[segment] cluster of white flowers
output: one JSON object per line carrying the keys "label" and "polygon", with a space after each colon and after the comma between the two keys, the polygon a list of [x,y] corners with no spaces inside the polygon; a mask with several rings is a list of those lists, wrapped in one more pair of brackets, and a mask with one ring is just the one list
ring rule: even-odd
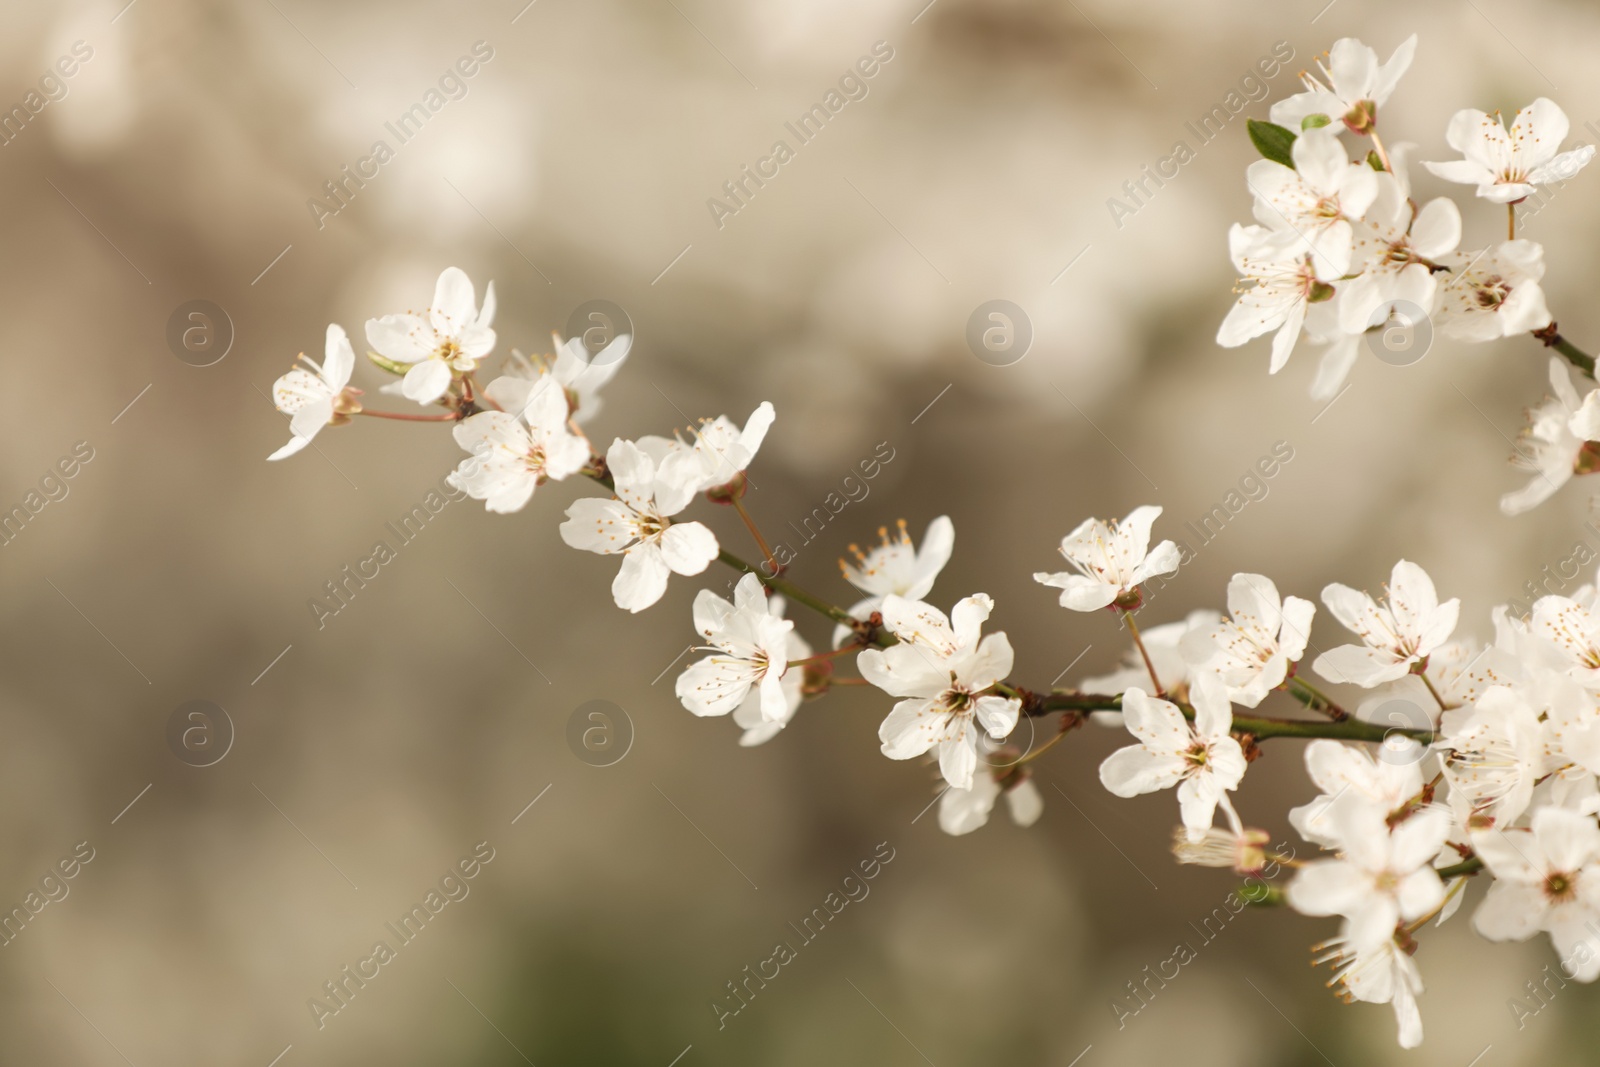
{"label": "cluster of white flowers", "polygon": [[[1447,195],[1416,204],[1401,145],[1389,152],[1379,135],[1378,114],[1414,57],[1414,35],[1381,64],[1373,50],[1355,39],[1340,39],[1329,52],[1322,79],[1305,74],[1306,91],[1273,104],[1270,123],[1251,122],[1252,134],[1264,156],[1246,171],[1256,224],[1231,228],[1229,251],[1241,279],[1238,300],[1219,328],[1216,341],[1231,348],[1272,332],[1271,373],[1285,366],[1302,332],[1327,347],[1312,384],[1312,397],[1327,400],[1339,393],[1358,358],[1362,335],[1386,328],[1393,316],[1409,323],[1420,313],[1450,340],[1483,342],[1530,332],[1557,342],[1543,290],[1544,250],[1537,242],[1515,238],[1515,205],[1543,185],[1570,180],[1593,158],[1593,145],[1561,152],[1570,124],[1560,106],[1542,97],[1518,111],[1508,130],[1498,112],[1459,110],[1447,125],[1445,141],[1464,158],[1423,164],[1431,174],[1450,182],[1475,186],[1477,198],[1508,207],[1508,240],[1482,249],[1461,250],[1462,211]],[[1600,458],[1585,445],[1600,435],[1600,403],[1593,392],[1580,402],[1558,360],[1551,370],[1557,396],[1536,412],[1514,462],[1535,472],[1533,483],[1501,500],[1507,514],[1517,514],[1548,498],[1575,472],[1588,472]],[[1372,143],[1353,161],[1341,134]]]}
{"label": "cluster of white flowers", "polygon": [[[1227,613],[1206,609],[1142,633],[1136,623],[1150,580],[1174,575],[1181,561],[1173,541],[1150,542],[1161,507],[1137,507],[1121,521],[1086,520],[1059,542],[1068,570],[1034,574],[1070,611],[1111,613],[1133,644],[1119,669],[1067,689],[1031,690],[1012,681],[1013,649],[1004,631],[984,632],[996,603],[982,592],[961,598],[947,614],[928,599],[956,543],[950,518],[934,518],[918,548],[904,525],[840,565],[854,602],[842,608],[790,581],[745,504],[749,469],[776,417],[762,402],[742,425],[718,416],[671,437],[614,438],[602,455],[583,431],[632,343],[625,335],[592,358],[580,341],[555,338],[554,356],[530,359],[513,352],[499,377],[480,387],[476,372],[495,347],[493,286],[480,307],[468,276],[453,267],[441,274],[430,310],[368,321],[371,363],[400,379],[382,390],[436,410],[427,414],[371,411],[350,384],[355,358],[344,330],[329,326],[325,363],[289,371],[273,389],[294,437],[272,460],[305,448],[322,428],[366,416],[448,424],[467,456],[449,479],[495,513],[519,512],[542,484],[582,474],[610,491],[571,502],[559,532],[570,547],[622,558],[611,591],[618,607],[637,613],[661,600],[671,575],[700,576],[717,559],[741,572],[729,599],[702,588],[692,606],[702,652],[676,679],[676,696],[694,716],[732,716],[746,747],[774,739],[805,701],[843,684],[882,690],[881,754],[938,764],[941,828],[957,836],[983,827],[1002,795],[1019,826],[1037,822],[1044,806],[1029,765],[1091,717],[1133,738],[1099,764],[1100,782],[1118,797],[1177,790],[1177,859],[1255,875],[1270,863],[1296,872],[1278,899],[1305,915],[1339,918],[1336,935],[1312,949],[1345,999],[1393,1005],[1404,1047],[1421,1041],[1419,931],[1453,916],[1477,876],[1490,883],[1471,921],[1491,941],[1549,935],[1568,973],[1588,982],[1600,974],[1600,601],[1595,585],[1537,601],[1526,618],[1497,608],[1489,644],[1456,637],[1459,601],[1441,602],[1424,568],[1401,559],[1380,597],[1332,583],[1319,599],[1354,641],[1321,651],[1310,640],[1317,607],[1256,573],[1236,574],[1226,588]],[[1413,58],[1414,38],[1384,63],[1358,40],[1338,41],[1320,74],[1251,131],[1265,157],[1248,171],[1258,224],[1230,231],[1230,251],[1247,284],[1217,337],[1230,346],[1274,330],[1271,371],[1282,368],[1302,330],[1330,345],[1315,391],[1331,396],[1349,372],[1361,336],[1408,300],[1436,319],[1446,336],[1476,342],[1530,331],[1592,376],[1593,362],[1557,335],[1539,286],[1543,250],[1525,239],[1460,253],[1460,209],[1445,196],[1416,207],[1402,156],[1379,140],[1378,114]],[[1539,99],[1506,127],[1480,111],[1459,112],[1445,137],[1465,158],[1427,168],[1495,203],[1513,204],[1540,183],[1571,178],[1593,150],[1559,151],[1568,123],[1554,103]],[[1520,461],[1538,476],[1501,505],[1513,514],[1540,502],[1571,476],[1600,465],[1600,388],[1579,398],[1562,360],[1550,361],[1554,398],[1535,412]],[[1316,795],[1287,816],[1299,834],[1328,855],[1309,861],[1273,852],[1266,831],[1247,825],[1231,795],[1271,738],[1310,738],[1304,761]],[[698,499],[734,510],[764,557],[756,567],[729,553],[707,523],[683,516]],[[820,612],[833,627],[827,651],[815,654],[785,610],[795,602]],[[1058,714],[1059,731],[1039,745],[1016,743],[1018,723]],[[1275,692],[1298,712],[1285,718],[1257,713]],[[1321,683],[1362,690],[1352,714]],[[1352,162],[1341,135],[1371,139],[1371,153]],[[859,677],[838,673],[852,658]]]}

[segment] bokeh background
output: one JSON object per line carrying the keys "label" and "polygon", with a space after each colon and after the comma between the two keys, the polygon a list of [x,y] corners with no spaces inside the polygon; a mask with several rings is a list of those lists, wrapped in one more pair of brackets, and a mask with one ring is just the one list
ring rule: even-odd
{"label": "bokeh background", "polygon": [[[1423,939],[1425,1048],[1398,1054],[1387,1007],[1340,1007],[1306,961],[1334,924],[1251,908],[1208,945],[1196,930],[1235,880],[1170,860],[1171,796],[1115,801],[1094,777],[1116,734],[1085,729],[1037,763],[1047,813],[1026,832],[1004,819],[957,840],[936,827],[932,771],[877,754],[883,695],[847,689],[808,706],[775,742],[746,751],[731,722],[694,719],[672,699],[670,665],[691,639],[692,579],[637,617],[610,604],[611,561],[567,550],[555,530],[579,483],[548,486],[516,517],[453,502],[324,628],[306,606],[461,458],[443,428],[363,420],[283,464],[262,462],[286,434],[265,393],[301,350],[320,356],[324,327],[426,304],[445,265],[498,285],[500,349],[540,350],[584,300],[625,307],[638,339],[591,429],[604,442],[774,400],[779,418],[756,467],[752,509],[774,530],[810,511],[883,441],[896,458],[794,563],[794,578],[843,602],[835,558],[887,522],[953,516],[957,549],[933,599],[990,592],[1026,685],[1104,673],[1125,651],[1107,619],[1065,613],[1030,577],[1078,520],[1161,503],[1159,535],[1180,536],[1281,440],[1294,458],[1148,609],[1153,623],[1221,602],[1228,575],[1252,569],[1307,597],[1334,579],[1375,588],[1403,555],[1463,600],[1463,629],[1488,637],[1488,611],[1595,534],[1583,485],[1516,522],[1498,515],[1510,437],[1545,390],[1545,354],[1528,339],[1472,348],[1442,340],[1410,367],[1364,358],[1334,407],[1309,401],[1310,351],[1269,379],[1265,342],[1224,352],[1211,339],[1231,300],[1225,227],[1247,217],[1245,111],[1203,147],[1189,129],[1283,41],[1294,57],[1269,83],[1275,99],[1334,38],[1358,34],[1383,53],[1419,32],[1417,61],[1381,122],[1437,159],[1451,112],[1557,98],[1583,142],[1600,114],[1599,12],[1582,3],[1214,3],[982,0],[359,3],[70,1],[6,7],[0,103],[20,103],[80,40],[93,55],[0,151],[6,250],[0,504],[12,508],[80,441],[94,457],[0,554],[0,904],[15,906],[81,841],[95,857],[0,955],[0,1060],[44,1064],[1037,1064],[1568,1063],[1595,1039],[1594,991],[1570,985],[1520,1027],[1506,1003],[1555,958],[1544,942],[1488,946],[1457,921]],[[1568,337],[1594,344],[1597,204],[1586,174],[1523,226],[1548,247],[1550,301]],[[495,858],[416,940],[320,1029],[307,1003],[483,840]],[[719,228],[706,204],[882,40],[894,57],[809,145]],[[855,902],[722,1029],[710,1005],[883,842],[895,857]],[[1274,741],[1238,797],[1247,818],[1287,836],[1284,811],[1311,796],[1296,745]],[[1035,341],[1014,366],[980,362],[963,336],[974,307],[998,297],[1025,309]],[[177,359],[165,338],[174,309],[199,298],[224,308],[235,334],[225,359],[204,368]],[[166,742],[173,709],[193,699],[225,707],[236,737],[215,766],[185,765]],[[587,765],[568,743],[569,719],[591,699],[626,709],[632,747],[611,767]],[[406,145],[384,130],[480,40],[494,55]],[[306,202],[384,138],[396,153],[337,215],[318,222]],[[1196,157],[1118,223],[1107,202],[1182,139]],[[1198,957],[1121,1027],[1114,1004],[1182,941]],[[1504,216],[1467,203],[1468,246],[1495,240]],[[700,505],[727,545],[747,550],[732,515]],[[363,362],[355,383],[373,391],[384,376]],[[818,646],[829,627],[799,618]]]}

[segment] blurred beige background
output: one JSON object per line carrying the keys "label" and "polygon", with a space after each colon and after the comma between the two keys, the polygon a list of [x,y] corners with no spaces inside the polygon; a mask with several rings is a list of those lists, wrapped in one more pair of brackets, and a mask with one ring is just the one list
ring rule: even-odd
{"label": "blurred beige background", "polygon": [[[1438,159],[1450,113],[1554,97],[1581,127],[1600,116],[1599,12],[1580,4],[1290,3],[670,0],[318,5],[291,0],[10,5],[0,100],[20,103],[80,40],[93,54],[0,152],[7,250],[0,500],[9,510],[80,440],[94,457],[0,554],[5,745],[0,745],[0,901],[19,903],[82,840],[95,856],[0,954],[0,1060],[33,1064],[777,1064],[1130,1064],[1469,1063],[1563,1062],[1593,1042],[1594,993],[1571,985],[1519,1032],[1505,1003],[1552,958],[1544,943],[1486,946],[1460,920],[1424,940],[1424,1052],[1401,1057],[1387,1007],[1340,1008],[1305,962],[1334,924],[1248,910],[1120,1031],[1112,1004],[1228,895],[1232,876],[1172,864],[1170,795],[1116,802],[1093,777],[1116,735],[1087,729],[1039,761],[1047,814],[1028,832],[1004,820],[956,840],[934,824],[930,771],[877,754],[883,695],[845,690],[807,707],[774,743],[743,751],[732,723],[690,717],[659,675],[692,638],[690,579],[638,617],[609,603],[613,562],[566,549],[555,529],[579,485],[548,486],[516,517],[452,503],[320,632],[306,605],[460,458],[444,430],[364,420],[281,465],[262,462],[286,431],[263,394],[301,349],[319,357],[324,327],[424,305],[447,264],[498,285],[500,349],[538,350],[581,301],[603,297],[628,309],[638,341],[592,429],[597,439],[666,432],[691,417],[778,405],[750,504],[772,528],[805,514],[882,440],[897,458],[794,565],[796,579],[843,602],[834,558],[886,522],[953,516],[957,549],[933,599],[990,592],[1026,685],[1105,672],[1122,652],[1106,619],[1068,615],[1030,578],[1079,519],[1161,503],[1163,537],[1209,510],[1279,440],[1295,458],[1151,607],[1153,623],[1217,605],[1233,572],[1258,569],[1301,596],[1335,579],[1375,588],[1402,554],[1425,565],[1484,637],[1490,609],[1590,535],[1581,485],[1519,522],[1498,515],[1509,437],[1544,391],[1544,354],[1529,340],[1469,349],[1443,340],[1410,368],[1361,359],[1349,391],[1328,411],[1308,400],[1310,349],[1269,379],[1265,341],[1232,353],[1211,342],[1231,299],[1225,227],[1247,217],[1245,112],[1118,227],[1106,201],[1161,158],[1281,40],[1295,52],[1272,97],[1337,36],[1360,35],[1385,55],[1412,31],[1422,43],[1383,126]],[[1593,347],[1596,205],[1587,174],[1524,230],[1548,245],[1550,301],[1568,337]],[[719,229],[706,205],[881,40],[894,56],[829,125]],[[884,841],[895,854],[870,889],[722,1030],[709,1006]],[[320,1030],[308,1004],[482,840],[495,859]],[[1282,812],[1310,796],[1296,745],[1275,741],[1239,795],[1247,818],[1287,834]],[[966,348],[967,316],[994,297],[1025,308],[1036,338],[1021,363],[993,368]],[[185,766],[165,741],[172,709],[197,698],[226,708],[237,738],[215,766]],[[223,306],[237,334],[222,362],[197,369],[167,349],[168,316],[194,298]],[[623,706],[636,736],[615,766],[586,766],[567,745],[568,717],[592,698]],[[403,146],[384,131],[480,40],[494,56]],[[396,154],[320,229],[306,203],[382,137]],[[1467,204],[1468,244],[1496,239],[1502,215]],[[729,547],[748,552],[733,516],[700,506]],[[829,627],[796,616],[819,647]]]}

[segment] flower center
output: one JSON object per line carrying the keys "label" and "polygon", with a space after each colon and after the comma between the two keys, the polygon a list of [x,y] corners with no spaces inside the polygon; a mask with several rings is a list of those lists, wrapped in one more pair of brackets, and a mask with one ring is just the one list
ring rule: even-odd
{"label": "flower center", "polygon": [[1510,292],[1510,287],[1498,276],[1491,276],[1478,285],[1475,292],[1477,305],[1482,309],[1492,311],[1496,310],[1504,303]]}

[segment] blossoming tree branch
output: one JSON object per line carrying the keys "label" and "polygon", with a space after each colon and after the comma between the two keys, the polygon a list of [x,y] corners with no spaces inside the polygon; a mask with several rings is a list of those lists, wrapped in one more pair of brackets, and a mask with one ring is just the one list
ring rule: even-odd
{"label": "blossoming tree branch", "polygon": [[[1423,568],[1401,559],[1378,597],[1339,583],[1321,590],[1321,604],[1355,639],[1304,662],[1317,605],[1252,572],[1236,574],[1225,589],[1227,613],[1203,610],[1144,632],[1135,621],[1147,580],[1176,573],[1180,558],[1171,540],[1150,545],[1160,507],[1141,506],[1118,522],[1089,518],[1060,541],[1065,570],[1034,575],[1068,610],[1109,615],[1131,643],[1122,669],[1065,689],[1033,687],[1014,675],[1013,651],[1004,632],[984,632],[994,601],[978,592],[941,611],[929,597],[956,541],[949,518],[932,519],[918,546],[903,523],[841,565],[846,607],[793,581],[746,505],[747,474],[776,415],[764,402],[741,424],[718,416],[674,436],[615,437],[602,451],[587,434],[605,384],[624,364],[632,339],[622,335],[594,354],[575,338],[532,360],[514,350],[491,381],[477,376],[496,345],[492,283],[479,306],[472,281],[453,266],[439,277],[430,308],[367,321],[368,359],[397,380],[379,390],[418,405],[408,412],[369,408],[350,382],[356,355],[343,328],[329,325],[323,363],[308,359],[275,382],[274,403],[290,417],[291,438],[270,460],[298,453],[325,427],[371,417],[448,425],[466,455],[449,482],[496,513],[519,512],[543,484],[584,475],[604,491],[571,502],[559,532],[572,548],[620,559],[611,592],[618,607],[640,613],[660,600],[672,576],[698,577],[717,561],[741,573],[729,599],[703,588],[693,602],[693,624],[706,654],[677,677],[676,695],[695,716],[731,716],[746,747],[774,740],[804,703],[842,685],[873,686],[893,699],[879,729],[882,754],[893,760],[934,759],[945,782],[938,822],[951,835],[981,828],[1002,796],[1014,821],[1029,826],[1043,810],[1029,765],[1090,718],[1127,731],[1130,742],[1104,758],[1099,779],[1117,797],[1176,790],[1175,858],[1253,875],[1272,862],[1295,868],[1281,900],[1304,915],[1335,920],[1312,952],[1344,999],[1392,1005],[1403,1047],[1422,1041],[1420,948],[1427,925],[1452,918],[1475,880],[1489,883],[1470,921],[1490,941],[1548,934],[1567,974],[1588,982],[1600,975],[1600,599],[1594,587],[1538,600],[1525,618],[1497,608],[1489,643],[1458,634],[1458,600],[1441,600]],[[1569,122],[1556,103],[1539,98],[1505,124],[1499,112],[1459,110],[1443,131],[1458,158],[1422,164],[1430,174],[1506,211],[1507,240],[1483,249],[1461,250],[1461,208],[1447,195],[1417,203],[1407,169],[1408,146],[1387,142],[1378,117],[1413,58],[1415,36],[1384,60],[1357,39],[1342,39],[1250,135],[1263,157],[1246,170],[1255,223],[1230,230],[1228,250],[1242,280],[1216,339],[1229,348],[1272,333],[1270,372],[1283,368],[1303,334],[1325,348],[1311,392],[1332,398],[1352,371],[1365,335],[1411,304],[1455,341],[1480,342],[1526,334],[1549,348],[1552,395],[1534,410],[1513,461],[1533,477],[1499,502],[1513,516],[1553,496],[1572,476],[1600,469],[1600,388],[1578,395],[1568,365],[1593,380],[1595,360],[1559,334],[1542,293],[1543,248],[1515,235],[1515,205],[1541,185],[1574,178],[1595,149],[1560,150]],[[1287,812],[1291,825],[1326,854],[1310,861],[1276,855],[1230,799],[1264,742],[1303,738],[1307,801]],[[698,501],[737,516],[756,563],[733,553],[707,523],[684,515]],[[788,616],[791,604],[819,613],[832,627],[818,653]],[[1054,721],[1057,731],[1025,751],[1009,741],[1022,717]]]}

